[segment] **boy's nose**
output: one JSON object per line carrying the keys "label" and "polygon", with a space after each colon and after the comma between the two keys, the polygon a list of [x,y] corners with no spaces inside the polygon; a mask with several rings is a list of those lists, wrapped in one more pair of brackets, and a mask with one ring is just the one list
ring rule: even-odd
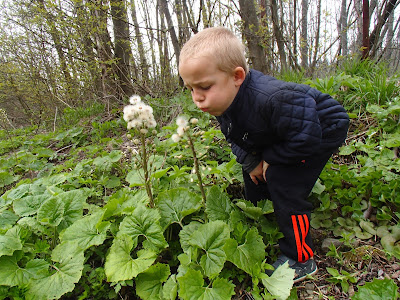
{"label": "boy's nose", "polygon": [[204,100],[204,95],[198,91],[194,90],[193,89],[193,94],[192,96],[194,101],[196,102],[200,102]]}

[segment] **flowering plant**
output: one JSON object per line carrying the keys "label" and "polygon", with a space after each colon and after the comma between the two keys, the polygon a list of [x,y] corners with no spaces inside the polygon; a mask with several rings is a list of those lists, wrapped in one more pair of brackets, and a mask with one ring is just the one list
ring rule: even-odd
{"label": "flowering plant", "polygon": [[123,117],[127,124],[127,128],[128,130],[136,128],[142,133],[145,134],[147,133],[149,128],[155,128],[157,124],[154,118],[153,111],[152,107],[142,102],[140,96],[134,94],[129,100],[131,104],[124,107],[123,113]]}
{"label": "flowering plant", "polygon": [[[154,129],[150,132],[153,134],[156,134],[157,130],[154,130],[157,124],[154,117],[152,107],[142,102],[140,96],[134,95],[129,98],[130,105],[125,106],[123,110],[123,118],[127,123],[127,129],[134,133],[137,133],[139,135],[139,139],[134,139],[135,144],[141,144],[141,150],[138,154],[138,159],[140,164],[143,169],[144,173],[144,182],[146,189],[150,202],[150,206],[154,208],[154,202],[152,193],[151,189],[150,174],[150,170],[148,167],[149,159],[149,154],[146,147],[146,139],[150,129]],[[132,136],[130,133],[128,136],[130,139]]]}
{"label": "flowering plant", "polygon": [[[204,189],[201,175],[199,167],[199,164],[194,145],[192,138],[192,133],[190,132],[190,128],[189,123],[185,117],[179,116],[176,121],[177,126],[178,124],[177,132],[171,136],[171,138],[174,142],[178,142],[183,138],[187,138],[190,149],[191,149],[194,161],[194,171],[196,174],[198,179],[198,183],[202,196],[204,205],[206,201],[206,197]],[[190,124],[195,125],[198,123],[198,119],[194,118],[193,118],[191,119],[190,120]]]}

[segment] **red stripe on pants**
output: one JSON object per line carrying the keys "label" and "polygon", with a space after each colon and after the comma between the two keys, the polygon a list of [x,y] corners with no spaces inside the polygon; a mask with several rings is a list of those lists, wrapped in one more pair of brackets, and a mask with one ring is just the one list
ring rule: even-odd
{"label": "red stripe on pants", "polygon": [[[308,260],[309,258],[313,256],[313,252],[311,248],[307,245],[305,240],[309,230],[309,221],[307,215],[303,214],[305,215],[297,215],[297,219],[295,215],[290,216],[292,217],[293,230],[294,234],[296,243],[298,258],[297,260],[300,262],[304,262]],[[304,255],[304,260],[303,258]]]}

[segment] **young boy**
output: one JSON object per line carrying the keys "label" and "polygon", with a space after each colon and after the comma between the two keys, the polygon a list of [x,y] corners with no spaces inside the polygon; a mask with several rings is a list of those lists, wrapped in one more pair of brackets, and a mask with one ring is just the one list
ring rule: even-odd
{"label": "young boy", "polygon": [[295,271],[295,283],[318,271],[314,258],[314,250],[309,230],[312,205],[306,200],[330,156],[344,141],[347,133],[349,118],[343,107],[331,97],[305,85],[283,82],[254,70],[249,71],[244,54],[244,47],[238,38],[228,29],[217,27],[206,29],[193,36],[182,48],[179,61],[179,72],[186,86],[190,89],[194,103],[203,111],[215,116],[221,125],[221,129],[243,169],[246,199],[256,204],[258,200],[269,199],[273,201],[275,214],[280,230],[285,236],[278,242],[282,253],[273,265],[276,268],[287,261]]}

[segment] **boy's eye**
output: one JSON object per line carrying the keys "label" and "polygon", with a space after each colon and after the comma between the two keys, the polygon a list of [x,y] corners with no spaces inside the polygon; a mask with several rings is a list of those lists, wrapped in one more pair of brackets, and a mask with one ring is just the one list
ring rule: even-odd
{"label": "boy's eye", "polygon": [[211,84],[210,86],[201,87],[202,90],[209,90],[211,88]]}

